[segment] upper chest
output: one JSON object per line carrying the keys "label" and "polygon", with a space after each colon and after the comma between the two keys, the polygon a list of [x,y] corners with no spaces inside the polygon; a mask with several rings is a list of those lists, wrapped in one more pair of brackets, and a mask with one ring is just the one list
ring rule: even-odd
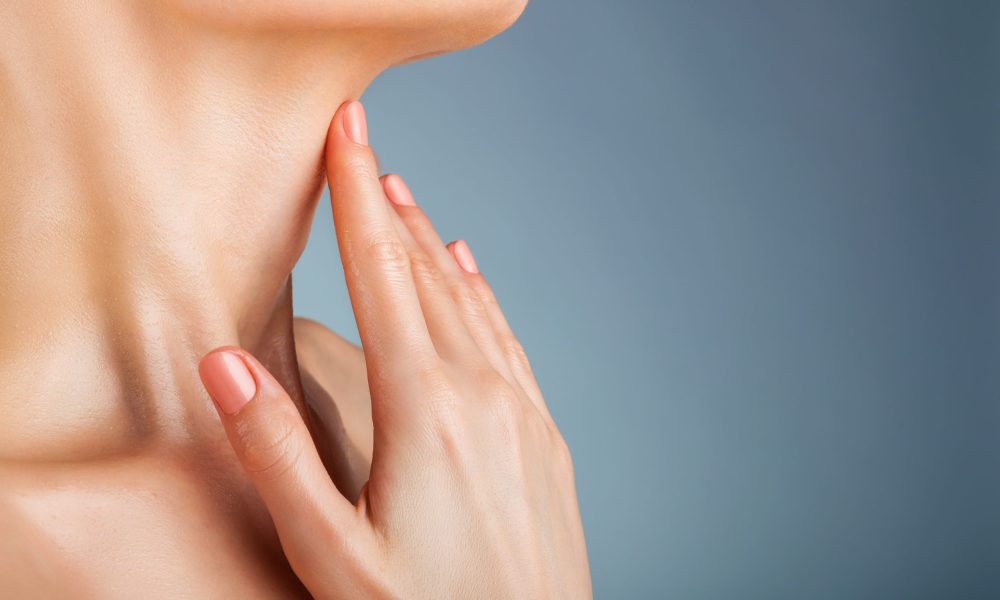
{"label": "upper chest", "polygon": [[24,473],[4,473],[0,523],[6,534],[0,545],[0,589],[25,592],[27,596],[119,597],[222,598],[304,597],[305,593],[286,563],[269,517],[258,497],[240,474],[225,467],[190,464],[184,461],[135,458],[123,464],[75,468],[71,479],[53,469],[40,467],[34,477],[26,478]]}

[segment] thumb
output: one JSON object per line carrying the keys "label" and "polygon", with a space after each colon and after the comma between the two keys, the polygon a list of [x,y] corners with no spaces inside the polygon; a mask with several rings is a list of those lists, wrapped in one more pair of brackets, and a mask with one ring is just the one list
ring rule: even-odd
{"label": "thumb", "polygon": [[223,347],[212,351],[201,360],[199,370],[202,381],[215,404],[232,447],[266,505],[274,523],[287,558],[299,576],[312,571],[310,563],[331,553],[331,541],[350,535],[347,531],[358,523],[357,510],[337,489],[325,469],[307,428],[295,406],[283,388],[252,355],[237,347]]}

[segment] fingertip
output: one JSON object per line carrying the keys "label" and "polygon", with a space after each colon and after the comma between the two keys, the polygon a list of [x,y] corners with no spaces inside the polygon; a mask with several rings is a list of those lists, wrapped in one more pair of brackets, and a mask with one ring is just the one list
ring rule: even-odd
{"label": "fingertip", "polygon": [[340,139],[362,146],[368,146],[368,133],[366,115],[362,102],[355,100],[348,100],[339,106],[333,116],[328,133],[328,143]]}
{"label": "fingertip", "polygon": [[356,144],[364,146],[368,146],[368,134],[366,116],[364,108],[361,102],[356,101],[349,101],[344,108],[342,119],[343,129],[347,138]]}
{"label": "fingertip", "polygon": [[367,127],[362,104],[357,101],[348,101],[341,105],[335,113],[329,129],[325,151],[326,176],[332,193],[342,194],[346,192],[357,191],[359,185],[370,190],[370,180],[378,179],[379,167],[379,158],[368,143]]}
{"label": "fingertip", "polygon": [[336,109],[330,121],[327,133],[327,150],[343,136],[347,135],[344,133],[342,117],[348,102],[344,102]]}
{"label": "fingertip", "polygon": [[476,262],[470,248],[465,240],[455,240],[446,245],[459,267],[466,272],[472,274],[478,274],[479,270]]}
{"label": "fingertip", "polygon": [[386,195],[391,202],[399,206],[416,206],[414,196],[401,176],[394,173],[390,173],[380,178]]}
{"label": "fingertip", "polygon": [[210,352],[202,358],[199,364],[199,374],[206,389],[219,411],[226,415],[235,415],[254,398],[257,392],[257,383],[239,348],[231,347],[221,347]]}

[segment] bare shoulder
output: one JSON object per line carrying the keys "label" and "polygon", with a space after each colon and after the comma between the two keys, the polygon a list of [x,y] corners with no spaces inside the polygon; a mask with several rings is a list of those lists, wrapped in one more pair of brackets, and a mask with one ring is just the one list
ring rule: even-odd
{"label": "bare shoulder", "polygon": [[316,410],[323,412],[324,404],[334,403],[349,437],[369,460],[372,441],[372,428],[370,399],[364,355],[360,347],[332,331],[324,325],[312,319],[294,317],[294,335],[299,368],[307,398]]}
{"label": "bare shoulder", "polygon": [[321,367],[323,371],[329,373],[329,378],[341,380],[345,377],[350,379],[365,378],[365,369],[364,356],[360,347],[344,338],[317,321],[302,317],[294,317],[294,334],[297,354],[301,366],[310,367]]}

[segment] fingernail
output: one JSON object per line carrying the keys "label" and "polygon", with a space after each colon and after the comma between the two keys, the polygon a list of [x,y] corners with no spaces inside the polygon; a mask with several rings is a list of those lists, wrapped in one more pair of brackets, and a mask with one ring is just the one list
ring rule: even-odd
{"label": "fingernail", "polygon": [[358,144],[364,145],[368,145],[368,137],[365,113],[363,106],[359,101],[352,101],[345,107],[343,118],[345,132],[349,139]]}
{"label": "fingernail", "polygon": [[451,249],[453,256],[460,267],[468,273],[478,273],[479,271],[472,253],[467,243],[463,240],[458,240],[451,245]]}
{"label": "fingernail", "polygon": [[416,203],[412,193],[402,178],[399,175],[393,174],[385,176],[384,187],[386,194],[390,201],[397,205],[406,206],[415,206]]}
{"label": "fingernail", "polygon": [[256,383],[242,358],[230,352],[218,351],[209,354],[202,360],[199,368],[202,380],[209,394],[220,410],[227,415],[233,415],[243,408],[253,397],[256,393]]}

